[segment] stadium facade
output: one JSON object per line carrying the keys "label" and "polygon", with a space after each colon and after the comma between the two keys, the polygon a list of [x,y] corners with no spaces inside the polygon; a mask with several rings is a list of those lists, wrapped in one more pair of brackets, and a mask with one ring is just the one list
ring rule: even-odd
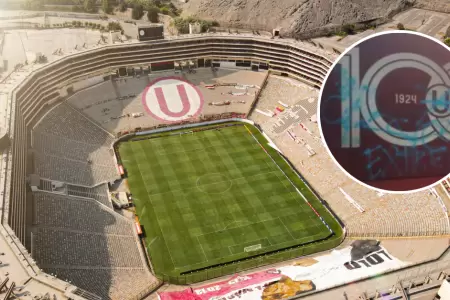
{"label": "stadium facade", "polygon": [[9,136],[13,141],[11,152],[7,159],[12,159],[11,176],[5,176],[11,180],[5,183],[5,191],[9,185],[11,189],[9,196],[6,192],[4,196],[12,199],[7,219],[9,224],[17,236],[24,245],[29,246],[26,230],[26,216],[27,212],[26,197],[26,181],[27,175],[32,173],[30,165],[27,161],[27,150],[31,143],[30,130],[52,106],[69,95],[70,85],[80,80],[97,75],[108,74],[121,68],[140,66],[150,67],[154,64],[169,63],[168,69],[176,60],[219,61],[239,60],[248,61],[257,64],[270,62],[269,67],[272,72],[289,75],[318,88],[332,62],[327,58],[296,47],[295,44],[281,43],[265,39],[249,38],[203,36],[196,38],[182,38],[154,43],[144,43],[108,46],[66,57],[32,72],[14,91],[10,104],[10,120],[7,131]]}

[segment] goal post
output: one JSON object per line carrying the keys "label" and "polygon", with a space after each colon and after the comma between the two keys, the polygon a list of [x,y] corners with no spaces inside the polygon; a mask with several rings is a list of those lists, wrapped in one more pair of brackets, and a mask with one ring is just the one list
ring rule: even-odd
{"label": "goal post", "polygon": [[186,131],[184,132],[180,132],[179,134],[180,138],[182,135],[194,135],[194,131]]}
{"label": "goal post", "polygon": [[263,247],[262,246],[261,244],[255,244],[257,245],[252,245],[244,248],[244,252],[250,252],[259,250]]}

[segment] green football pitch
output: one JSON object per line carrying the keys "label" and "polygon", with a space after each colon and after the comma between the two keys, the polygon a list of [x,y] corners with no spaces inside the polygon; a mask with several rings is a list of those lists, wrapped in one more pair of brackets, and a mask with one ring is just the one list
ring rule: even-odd
{"label": "green football pitch", "polygon": [[291,247],[325,240],[334,234],[328,223],[336,221],[332,218],[320,218],[307,201],[316,200],[316,211],[327,214],[323,206],[318,209],[318,202],[306,185],[296,176],[297,184],[291,179],[295,174],[286,162],[270,146],[257,129],[250,125],[238,123],[232,126],[206,129],[194,132],[175,133],[122,142],[119,147],[120,158],[128,174],[128,182],[140,221],[145,231],[145,241],[155,273],[177,275],[209,267],[240,260],[257,255],[267,254]]}

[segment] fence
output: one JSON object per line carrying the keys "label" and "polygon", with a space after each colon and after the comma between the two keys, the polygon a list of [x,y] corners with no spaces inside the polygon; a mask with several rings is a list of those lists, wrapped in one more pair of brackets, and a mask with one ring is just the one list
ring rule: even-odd
{"label": "fence", "polygon": [[354,240],[363,239],[397,239],[395,240],[401,239],[424,238],[446,238],[450,237],[450,235],[445,231],[439,230],[441,231],[420,231],[422,232],[406,231],[401,233],[387,232],[371,233],[359,232],[355,232],[354,230],[347,233],[347,237]]}
{"label": "fence", "polygon": [[259,95],[260,97],[261,92],[265,87],[267,85],[269,74],[270,76],[271,72],[270,70],[267,72],[266,72],[263,82],[260,88],[257,92],[252,103],[248,112],[245,117],[247,117],[246,118],[250,116],[259,100]]}
{"label": "fence", "polygon": [[72,294],[79,296],[87,300],[101,300],[103,299],[99,296],[77,287],[77,288],[72,291]]}
{"label": "fence", "polygon": [[260,34],[262,35],[266,35],[271,36],[272,34],[273,27],[268,25],[259,25],[255,24],[249,25],[238,26],[235,24],[228,23],[224,23],[222,20],[220,23],[221,26],[215,26],[211,28],[211,31],[216,32],[231,32],[248,33],[252,33],[256,31]]}
{"label": "fence", "polygon": [[[342,31],[343,25],[339,24],[332,24],[324,26],[293,33],[291,36],[296,39],[305,40],[326,36],[335,35]],[[355,30],[363,30],[367,29],[371,27],[375,27],[390,21],[390,18],[386,17],[380,17],[364,22],[359,22],[353,23]]]}
{"label": "fence", "polygon": [[307,255],[313,254],[321,251],[324,249],[329,249],[337,247],[341,243],[343,236],[336,238],[331,238],[330,240],[306,246],[300,246],[286,250],[282,250],[275,253],[260,256],[246,260],[222,265],[186,274],[175,276],[164,274],[155,274],[158,278],[165,282],[181,285],[186,285],[208,280],[223,276],[230,275],[245,271],[247,270],[261,267]]}

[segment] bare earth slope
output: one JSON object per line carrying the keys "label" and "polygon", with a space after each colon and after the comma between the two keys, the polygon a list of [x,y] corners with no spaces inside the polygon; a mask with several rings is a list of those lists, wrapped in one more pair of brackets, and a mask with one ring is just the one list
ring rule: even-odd
{"label": "bare earth slope", "polygon": [[450,0],[416,0],[414,7],[421,8],[436,11],[447,13],[450,13]]}
{"label": "bare earth slope", "polygon": [[241,27],[247,27],[256,26],[253,28],[261,30],[281,27],[283,33],[294,33],[325,26],[329,24],[339,24],[370,20],[379,17],[383,17],[404,7],[413,0],[191,0],[183,7],[185,14],[194,15],[207,19],[213,19],[218,21],[222,26]]}

